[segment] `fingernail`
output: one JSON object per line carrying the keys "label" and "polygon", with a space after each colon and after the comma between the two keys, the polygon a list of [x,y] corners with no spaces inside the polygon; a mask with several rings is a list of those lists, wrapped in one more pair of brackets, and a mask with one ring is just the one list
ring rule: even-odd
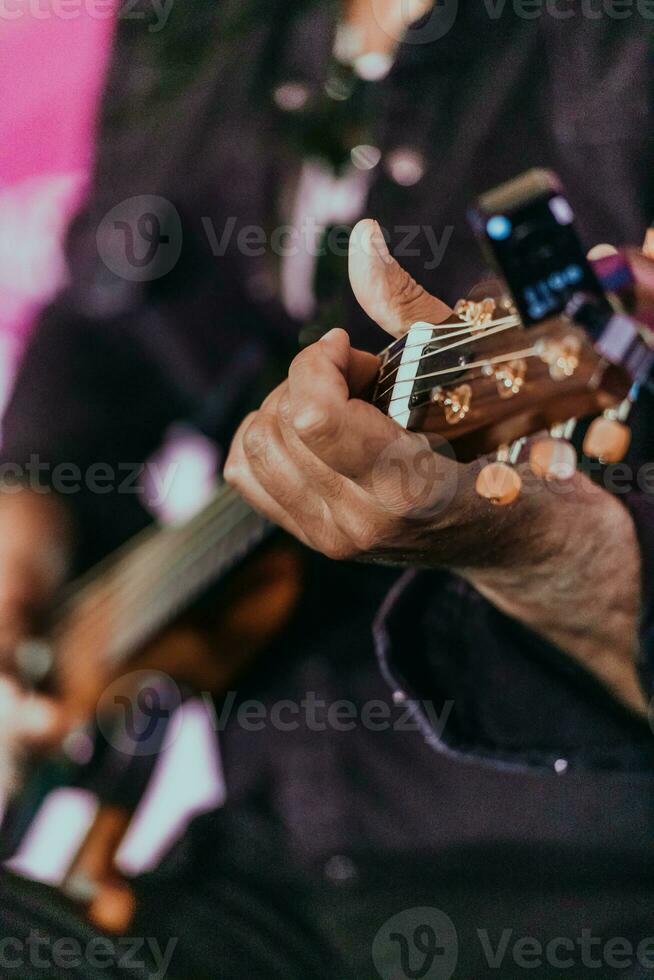
{"label": "fingernail", "polygon": [[370,242],[377,255],[380,257],[385,264],[391,264],[393,260],[387,245],[383,232],[379,224],[375,219],[373,229],[370,236]]}

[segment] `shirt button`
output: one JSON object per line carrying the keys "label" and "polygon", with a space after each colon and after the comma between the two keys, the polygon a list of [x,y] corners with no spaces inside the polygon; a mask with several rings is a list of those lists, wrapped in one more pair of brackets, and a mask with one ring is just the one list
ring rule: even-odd
{"label": "shirt button", "polygon": [[357,870],[355,864],[349,857],[342,855],[334,855],[325,863],[324,872],[326,878],[333,883],[338,885],[350,882],[356,878],[357,874]]}
{"label": "shirt button", "polygon": [[560,758],[555,761],[554,765],[554,769],[556,773],[560,775],[565,773],[569,766],[568,760]]}
{"label": "shirt button", "polygon": [[385,160],[385,167],[391,179],[401,186],[410,187],[420,182],[424,176],[426,169],[426,161],[424,155],[417,150],[409,147],[401,147],[387,153]]}

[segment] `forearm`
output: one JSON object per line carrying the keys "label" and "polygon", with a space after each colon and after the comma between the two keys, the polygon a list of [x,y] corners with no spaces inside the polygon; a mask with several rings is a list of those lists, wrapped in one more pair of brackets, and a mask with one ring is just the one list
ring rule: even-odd
{"label": "forearm", "polygon": [[[581,663],[632,709],[643,714],[648,708],[637,670],[638,623],[641,600],[641,560],[633,522],[624,504],[590,482],[584,475],[578,473],[570,483],[548,486],[526,476],[526,491],[513,506],[502,511],[485,509],[467,524],[468,544],[460,540],[461,557],[452,556],[450,565],[498,608],[537,632]],[[472,547],[471,535],[479,542],[479,549]]]}

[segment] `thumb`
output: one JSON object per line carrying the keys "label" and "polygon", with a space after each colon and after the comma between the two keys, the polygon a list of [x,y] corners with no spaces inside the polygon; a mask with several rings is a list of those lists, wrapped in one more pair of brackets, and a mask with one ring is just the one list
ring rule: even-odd
{"label": "thumb", "polygon": [[402,336],[412,324],[421,321],[437,324],[446,321],[452,314],[451,308],[424,290],[391,256],[378,223],[371,219],[364,219],[355,226],[350,239],[349,252],[349,273],[352,289],[363,310],[380,326],[389,333],[397,337]]}

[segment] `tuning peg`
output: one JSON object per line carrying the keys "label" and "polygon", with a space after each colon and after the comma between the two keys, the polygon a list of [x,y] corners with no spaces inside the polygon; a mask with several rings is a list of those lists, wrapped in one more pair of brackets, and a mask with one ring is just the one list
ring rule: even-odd
{"label": "tuning peg", "polygon": [[498,506],[505,506],[511,504],[519,495],[522,485],[522,479],[513,467],[518,461],[527,440],[523,437],[510,444],[503,444],[498,448],[495,461],[484,466],[478,476],[476,483],[476,491],[483,498]]}
{"label": "tuning peg", "polygon": [[583,449],[585,454],[591,458],[595,458],[606,464],[616,463],[622,460],[628,451],[631,441],[631,433],[626,422],[638,396],[640,386],[636,383],[632,387],[627,398],[616,407],[606,410],[603,415],[593,421],[589,428],[584,440]]}
{"label": "tuning peg", "polygon": [[519,495],[522,484],[521,478],[515,469],[506,463],[497,461],[484,466],[478,476],[476,483],[476,492],[482,497],[499,506],[505,506],[511,504]]}
{"label": "tuning peg", "polygon": [[481,329],[492,320],[496,309],[496,303],[494,299],[490,297],[486,297],[477,302],[470,299],[460,299],[456,304],[454,308],[454,313],[465,322],[469,323],[472,328]]}
{"label": "tuning peg", "polygon": [[571,479],[577,470],[577,455],[573,446],[565,439],[551,437],[539,440],[532,445],[529,456],[529,462],[532,472],[541,479],[562,481]]}
{"label": "tuning peg", "polygon": [[631,441],[631,432],[627,425],[615,418],[605,415],[595,419],[589,428],[583,443],[584,453],[588,456],[599,460],[604,463],[616,463],[623,459],[627,452]]}

